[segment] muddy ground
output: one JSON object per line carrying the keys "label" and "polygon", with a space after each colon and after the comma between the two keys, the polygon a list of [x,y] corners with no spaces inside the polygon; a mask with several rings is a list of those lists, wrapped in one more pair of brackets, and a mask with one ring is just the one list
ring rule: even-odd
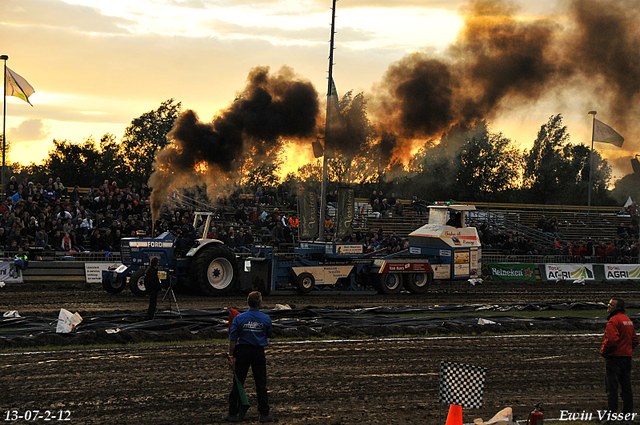
{"label": "muddy ground", "polygon": [[[438,403],[440,362],[445,360],[487,368],[484,406],[480,409],[464,409],[464,423],[471,423],[476,418],[487,420],[500,409],[511,406],[517,419],[524,420],[535,403],[543,402],[546,418],[559,418],[562,410],[591,413],[596,423],[599,410],[605,409],[603,361],[598,354],[602,331],[595,330],[589,335],[466,337],[433,337],[412,335],[399,339],[374,338],[362,341],[302,342],[276,342],[268,349],[269,387],[273,414],[284,424],[444,424],[447,406]],[[226,408],[226,401],[231,382],[222,354],[227,350],[223,343],[191,343],[185,346],[82,349],[63,351],[5,353],[1,356],[0,419],[7,422],[26,423],[25,419],[12,421],[13,417],[38,410],[43,417],[30,422],[45,422],[46,416],[55,413],[55,422],[78,424],[216,424]],[[420,296],[406,294],[390,297],[371,295],[273,295],[265,298],[265,305],[286,304],[299,308],[308,306],[343,308],[386,306],[554,301],[563,302],[601,302],[619,294],[632,302],[640,300],[640,288],[630,284],[599,284],[575,285],[566,283],[510,284],[487,283],[480,285],[435,283],[427,294]],[[116,295],[105,294],[97,284],[14,284],[0,289],[2,311],[16,310],[23,316],[56,316],[61,307],[81,314],[86,321],[97,315],[114,314],[142,315],[148,302],[127,292]],[[177,293],[180,309],[226,307],[244,308],[244,297],[240,295],[215,299]],[[250,377],[246,388],[252,405],[247,417],[249,423],[257,422],[255,391]],[[633,375],[634,390],[640,394],[640,374]]]}

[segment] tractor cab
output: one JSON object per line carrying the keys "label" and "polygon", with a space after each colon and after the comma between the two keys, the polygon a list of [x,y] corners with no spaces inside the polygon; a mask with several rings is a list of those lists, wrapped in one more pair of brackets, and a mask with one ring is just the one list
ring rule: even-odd
{"label": "tractor cab", "polygon": [[429,223],[409,234],[410,254],[427,256],[434,269],[434,279],[466,279],[480,276],[481,243],[475,227],[467,227],[465,213],[475,210],[475,206],[445,202],[429,206]]}

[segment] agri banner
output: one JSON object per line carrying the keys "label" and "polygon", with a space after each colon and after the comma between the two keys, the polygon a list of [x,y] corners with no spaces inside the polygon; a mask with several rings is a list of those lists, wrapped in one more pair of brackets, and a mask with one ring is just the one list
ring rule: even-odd
{"label": "agri banner", "polygon": [[338,196],[337,227],[337,231],[336,238],[343,238],[353,234],[352,225],[354,217],[354,206],[355,204],[354,189],[346,188],[338,188]]}
{"label": "agri banner", "polygon": [[23,283],[22,270],[16,267],[13,261],[0,261],[0,282],[13,283]]}
{"label": "agri banner", "polygon": [[535,263],[489,263],[488,265],[494,280],[527,281],[536,281]]}
{"label": "agri banner", "polygon": [[299,190],[298,195],[298,205],[300,221],[299,229],[301,239],[312,239],[317,237],[319,233],[317,210],[317,200],[316,193],[312,191]]}
{"label": "agri banner", "polygon": [[595,280],[593,264],[544,264],[545,276],[545,280],[553,281],[560,280]]}
{"label": "agri banner", "polygon": [[604,264],[604,271],[606,280],[640,280],[640,265],[620,264]]}

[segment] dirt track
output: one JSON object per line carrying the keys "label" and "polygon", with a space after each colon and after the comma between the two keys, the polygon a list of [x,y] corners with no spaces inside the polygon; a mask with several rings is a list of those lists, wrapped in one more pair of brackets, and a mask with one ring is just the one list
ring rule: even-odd
{"label": "dirt track", "polygon": [[[436,424],[442,408],[442,424],[446,416],[446,406],[438,403],[440,361],[458,362],[488,368],[483,409],[464,409],[464,421],[469,424],[476,416],[487,420],[500,409],[511,405],[518,419],[525,419],[532,406],[539,401],[545,405],[547,418],[559,418],[561,409],[592,412],[597,420],[597,410],[605,408],[603,362],[597,353],[601,336],[522,337],[385,340],[346,342],[276,343],[268,349],[269,387],[273,412],[283,424]],[[20,414],[32,409],[69,412],[69,424],[215,424],[225,411],[230,378],[220,354],[226,351],[224,344],[160,348],[131,348],[1,355],[2,378],[2,420],[6,419],[8,409],[17,409]],[[386,305],[427,305],[453,303],[552,301],[607,301],[614,292],[636,302],[640,291],[634,286],[550,284],[485,284],[474,287],[467,284],[435,284],[427,295],[419,297],[404,294],[394,297],[368,295],[290,296],[269,296],[266,304],[284,303],[292,305],[347,308]],[[116,296],[108,295],[93,284],[31,287],[19,286],[2,288],[2,309],[19,311],[23,315],[55,315],[61,307],[81,313],[85,320],[92,315],[117,312],[142,313],[147,302],[126,292]],[[244,307],[244,296],[211,299],[177,294],[181,309],[231,306]],[[249,377],[247,389],[253,407],[248,414],[249,422],[257,422],[253,384]],[[640,394],[640,374],[633,377],[635,392]]]}

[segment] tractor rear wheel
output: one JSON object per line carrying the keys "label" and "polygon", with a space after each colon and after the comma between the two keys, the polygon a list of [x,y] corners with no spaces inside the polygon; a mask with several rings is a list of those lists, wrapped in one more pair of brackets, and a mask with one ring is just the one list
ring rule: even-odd
{"label": "tractor rear wheel", "polygon": [[383,273],[378,276],[378,281],[376,287],[378,292],[386,295],[390,295],[399,293],[402,289],[402,275],[398,273]]}
{"label": "tractor rear wheel", "polygon": [[122,278],[116,278],[115,280],[111,280],[103,279],[102,284],[103,288],[110,294],[117,294],[121,292],[126,286],[126,279]]}
{"label": "tractor rear wheel", "polygon": [[238,262],[233,252],[226,247],[221,245],[206,247],[197,252],[193,264],[192,280],[196,283],[198,288],[207,296],[216,296],[228,293],[234,289],[239,273],[239,269]]}
{"label": "tractor rear wheel", "polygon": [[129,281],[129,288],[135,295],[140,296],[146,296],[147,292],[146,288],[144,284],[145,276],[145,270],[141,269],[133,273]]}
{"label": "tractor rear wheel", "polygon": [[419,294],[424,293],[428,290],[428,287],[432,280],[432,274],[424,272],[404,274],[404,288],[410,292],[415,294]]}

